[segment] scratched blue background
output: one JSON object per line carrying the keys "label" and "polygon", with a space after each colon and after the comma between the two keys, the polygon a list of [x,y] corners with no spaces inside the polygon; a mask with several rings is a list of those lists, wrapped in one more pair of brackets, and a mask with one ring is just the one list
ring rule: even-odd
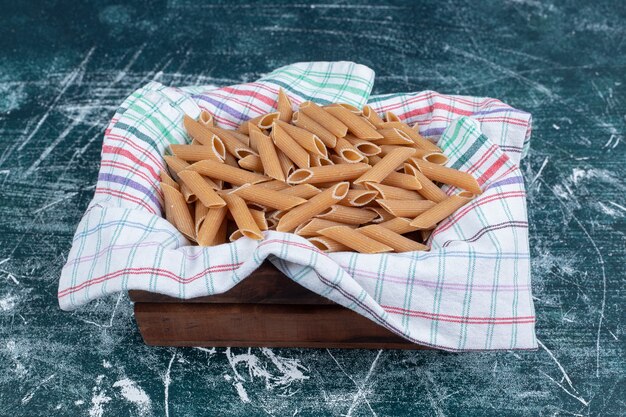
{"label": "scratched blue background", "polygon": [[[422,3],[373,1],[305,4],[282,3],[237,5],[190,0],[113,2],[97,1],[0,2],[0,338],[0,416],[64,415],[115,416],[266,415],[289,416],[347,415],[360,416],[437,415],[517,416],[625,415],[624,325],[626,230],[626,145],[626,7],[624,2],[545,1],[427,1]],[[153,79],[170,85],[231,84],[254,79],[277,66],[305,60],[354,60],[376,70],[375,93],[432,89],[447,93],[497,97],[534,115],[533,149],[522,165],[528,188],[534,300],[537,308],[539,351],[460,355],[432,352],[271,349],[178,349],[146,347],[139,336],[126,295],[99,301],[72,313],[60,312],[56,300],[57,280],[78,221],[94,192],[103,130],[118,104],[136,88]]]}

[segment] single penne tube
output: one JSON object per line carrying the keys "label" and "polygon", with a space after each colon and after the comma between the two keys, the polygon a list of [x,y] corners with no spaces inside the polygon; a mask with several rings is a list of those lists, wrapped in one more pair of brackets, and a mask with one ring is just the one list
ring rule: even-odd
{"label": "single penne tube", "polygon": [[348,127],[338,119],[320,106],[310,101],[307,101],[300,104],[299,111],[305,114],[323,127],[337,137],[344,137],[347,133]]}
{"label": "single penne tube", "polygon": [[391,172],[380,184],[403,188],[410,190],[421,190],[422,186],[419,180],[413,175],[406,174],[395,172]]}
{"label": "single penne tube", "polygon": [[377,215],[371,211],[355,207],[349,207],[337,204],[336,204],[319,213],[316,217],[322,219],[333,221],[345,224],[355,225],[359,225],[371,222]]}
{"label": "single penne tube", "polygon": [[345,162],[350,163],[355,163],[359,162],[363,160],[365,156],[355,147],[348,141],[343,138],[338,138],[334,150]]}
{"label": "single penne tube", "polygon": [[265,211],[259,210],[249,208],[249,210],[255,222],[261,231],[265,231],[268,230],[268,226],[265,215]]}
{"label": "single penne tube", "polygon": [[383,137],[373,126],[358,115],[343,106],[337,105],[330,105],[332,106],[325,107],[324,110],[346,125],[349,131],[357,137],[363,139],[382,139]]}
{"label": "single penne tube", "polygon": [[164,205],[170,207],[164,211],[166,211],[166,215],[169,209],[170,215],[173,220],[172,224],[184,235],[190,240],[195,241],[196,239],[194,222],[186,202],[181,193],[173,187],[161,182],[161,185],[164,197]]}
{"label": "single penne tube", "polygon": [[356,184],[367,182],[373,182],[378,183],[385,179],[390,174],[396,170],[400,166],[413,154],[413,148],[397,148],[386,155],[375,165],[369,170],[364,173],[353,182]]}
{"label": "single penne tube", "polygon": [[208,212],[209,208],[204,205],[201,201],[196,201],[194,204],[194,215],[195,235],[197,239],[198,232]]}
{"label": "single penne tube", "polygon": [[286,211],[280,210],[277,210],[270,212],[267,217],[276,221],[277,222],[288,212]]}
{"label": "single penne tube", "polygon": [[297,169],[296,168],[294,164],[280,149],[276,149],[276,150],[282,171],[283,170],[285,178],[286,178]]}
{"label": "single penne tube", "polygon": [[337,222],[318,218],[314,218],[302,224],[296,228],[294,233],[300,236],[307,237],[319,236],[318,231],[322,229],[334,226],[340,226],[344,224]]}
{"label": "single penne tube", "polygon": [[319,155],[324,157],[328,156],[327,148],[322,140],[314,134],[306,130],[282,121],[276,121],[275,124],[277,124],[294,140],[303,148],[310,153]]}
{"label": "single penne tube", "polygon": [[276,180],[271,180],[273,181],[268,181],[256,184],[264,188],[266,188],[274,190],[281,190],[289,188],[289,185],[282,181]]}
{"label": "single penne tube", "polygon": [[[197,241],[200,246],[213,246],[221,231],[225,236],[226,224],[225,218],[228,211],[227,207],[225,205],[224,207],[209,209],[206,214],[198,230],[197,237]],[[224,243],[224,236],[222,239],[220,243]],[[223,223],[224,231],[221,230]]]}
{"label": "single penne tube", "polygon": [[163,210],[165,215],[166,220],[175,226],[175,222],[176,220],[173,213],[173,208],[172,204],[168,201],[166,200],[165,196],[164,185],[173,188],[178,191],[179,191],[179,189],[161,181],[160,185],[164,196]]}
{"label": "single penne tube", "polygon": [[282,121],[287,122],[291,121],[292,116],[293,112],[292,105],[291,101],[288,96],[282,88],[279,88],[277,103],[277,112],[280,114],[278,119]]}
{"label": "single penne tube", "polygon": [[353,105],[345,103],[334,103],[323,107],[325,108],[325,109],[329,107],[342,107],[357,115],[361,115],[362,111],[357,107]]}
{"label": "single penne tube", "polygon": [[196,195],[186,184],[181,181],[180,187],[180,191],[184,198],[186,202],[190,204],[196,202],[198,199]]}
{"label": "single penne tube", "polygon": [[331,154],[329,157],[333,165],[346,164],[347,164],[350,163],[340,156],[336,154]]}
{"label": "single penne tube", "polygon": [[191,165],[183,160],[175,156],[165,155],[164,159],[171,173],[173,174],[174,178],[176,178],[178,172],[187,168]]}
{"label": "single penne tube", "polygon": [[329,157],[324,157],[320,155],[316,154],[312,154],[310,155],[311,159],[311,167],[321,166],[334,165],[333,161],[328,158]]}
{"label": "single penne tube", "polygon": [[260,204],[251,202],[247,202],[247,204],[250,210],[255,210],[259,211],[266,212],[270,209],[269,208]]}
{"label": "single penne tube", "polygon": [[247,171],[240,168],[234,167],[221,163],[210,160],[203,160],[190,165],[187,169],[195,171],[203,175],[213,179],[223,180],[233,185],[242,185],[248,183],[253,184],[270,180],[270,178],[263,175]]}
{"label": "single penne tube", "polygon": [[[442,153],[424,149],[415,147],[415,152],[411,158],[407,161],[415,166],[414,159],[423,160],[440,165],[444,165],[448,160],[447,156]],[[400,145],[383,145],[379,147],[381,150],[380,155],[385,155],[395,148]]]}
{"label": "single penne tube", "polygon": [[261,173],[265,172],[264,167],[260,157],[255,155],[248,155],[238,161],[238,165],[242,168],[251,171]]}
{"label": "single penne tube", "polygon": [[247,146],[251,146],[250,142],[250,138],[249,135],[235,130],[229,130],[230,134],[237,138],[242,143]]}
{"label": "single penne tube", "polygon": [[179,177],[184,183],[197,197],[207,208],[215,208],[224,206],[225,202],[203,178],[198,172],[190,170],[184,170],[179,172]]}
{"label": "single penne tube", "polygon": [[168,174],[166,170],[161,170],[160,172],[160,176],[161,182],[165,183],[178,190],[180,190],[180,187],[178,183]]}
{"label": "single penne tube", "polygon": [[437,204],[428,200],[395,200],[377,199],[376,202],[383,208],[395,216],[400,217],[415,217],[433,207]]}
{"label": "single penne tube", "polygon": [[356,163],[354,164],[333,165],[316,167],[312,167],[305,169],[300,169],[293,172],[287,179],[287,183],[294,185],[302,183],[315,184],[320,184],[330,182],[354,180],[370,169],[371,169],[370,165],[363,163]]}
{"label": "single penne tube", "polygon": [[221,163],[223,160],[220,155],[218,155],[212,147],[203,145],[189,145],[171,144],[170,148],[173,154],[177,157],[188,162],[195,162],[210,159]]}
{"label": "single penne tube", "polygon": [[308,201],[302,198],[285,194],[280,191],[276,191],[256,185],[250,184],[245,184],[232,192],[247,201],[256,203],[279,210],[288,210],[296,206],[306,203]]}
{"label": "single penne tube", "polygon": [[248,146],[242,142],[234,135],[232,131],[213,126],[205,127],[221,139],[227,152],[235,157],[239,159],[251,154],[258,155],[255,151]]}
{"label": "single penne tube", "polygon": [[394,217],[389,219],[382,222],[378,223],[379,226],[386,228],[396,233],[401,234],[409,233],[417,230],[417,228],[410,225],[412,219],[408,218],[400,217]]}
{"label": "single penne tube", "polygon": [[371,190],[361,189],[360,190],[354,189],[350,189],[345,198],[339,204],[346,206],[355,207],[362,207],[372,202],[377,197],[379,193],[375,190]]}
{"label": "single penne tube", "polygon": [[322,212],[342,200],[346,195],[349,189],[349,182],[340,182],[311,198],[307,202],[292,209],[281,217],[276,229],[278,231],[285,232],[289,232],[295,229],[298,225]]}
{"label": "single penne tube", "polygon": [[368,157],[369,165],[373,166],[380,162],[382,159],[383,158],[379,155],[373,155]]}
{"label": "single penne tube", "polygon": [[379,183],[374,183],[366,182],[365,187],[369,190],[373,190],[377,192],[382,199],[405,200],[423,200],[424,198],[416,191],[403,188],[386,185]]}
{"label": "single penne tube", "polygon": [[319,234],[339,242],[360,253],[368,253],[372,254],[379,253],[392,252],[394,249],[369,237],[347,226],[334,226],[328,228],[319,230]]}
{"label": "single penne tube", "polygon": [[207,124],[201,123],[186,115],[183,118],[183,123],[186,130],[190,137],[204,145],[209,146],[220,159],[224,159],[226,150],[223,141],[208,128],[213,127],[213,123]]}
{"label": "single penne tube", "polygon": [[417,192],[427,199],[436,202],[440,202],[446,199],[447,195],[443,191],[443,190],[424,175],[420,172],[418,168],[413,165],[406,163],[404,166],[404,170],[406,174],[411,176],[415,178],[421,185]]}
{"label": "single penne tube", "polygon": [[378,114],[371,106],[367,105],[363,107],[362,115],[374,126],[377,127],[384,122],[383,120]]}
{"label": "single penne tube", "polygon": [[272,112],[274,113],[269,113],[258,116],[251,119],[244,123],[239,126],[238,131],[244,134],[248,134],[250,125],[254,125],[262,129],[270,129],[273,122],[279,118],[279,112]]}
{"label": "single penne tube", "polygon": [[281,194],[308,199],[322,192],[321,190],[314,186],[310,184],[298,184],[300,185],[290,186],[280,191]]}
{"label": "single penne tube", "polygon": [[231,154],[227,152],[224,160],[224,164],[228,165],[232,167],[239,168],[238,161],[237,163],[237,158]]}
{"label": "single penne tube", "polygon": [[417,123],[415,124],[413,128],[409,127],[407,124],[400,122],[385,122],[378,128],[395,128],[401,130],[411,138],[414,143],[416,147],[434,152],[440,153],[443,151],[439,147],[419,134],[419,125],[416,129]]}
{"label": "single penne tube", "polygon": [[213,126],[214,124],[214,118],[212,114],[206,110],[202,110],[199,117],[198,121],[202,124],[206,126]]}
{"label": "single penne tube", "polygon": [[350,143],[361,153],[366,156],[372,156],[377,155],[381,153],[381,147],[369,141],[362,139],[356,137],[349,134],[344,138]]}
{"label": "single penne tube", "polygon": [[261,231],[254,220],[251,213],[244,200],[239,196],[233,193],[229,193],[227,194],[223,194],[222,197],[226,203],[229,211],[233,217],[238,228],[244,236],[252,239],[259,240],[263,238]]}
{"label": "single penne tube", "polygon": [[413,141],[406,133],[399,129],[393,128],[384,128],[377,131],[384,137],[381,139],[370,139],[379,145],[412,145],[415,143]]}
{"label": "single penne tube", "polygon": [[236,229],[236,230],[232,232],[228,239],[231,242],[233,242],[243,237],[245,237],[240,229]]}
{"label": "single penne tube", "polygon": [[394,113],[391,111],[386,111],[384,115],[385,115],[385,121],[388,122],[400,122],[400,118]]}
{"label": "single penne tube", "polygon": [[357,231],[377,241],[387,245],[392,248],[396,252],[426,251],[430,249],[424,245],[386,228],[379,225],[369,225],[356,229]]}
{"label": "single penne tube", "polygon": [[452,215],[457,210],[472,200],[475,195],[467,191],[463,191],[458,194],[450,196],[446,199],[438,203],[429,209],[415,217],[411,222],[411,226],[421,229],[431,229],[442,220]]}
{"label": "single penne tube", "polygon": [[318,123],[314,120],[305,114],[298,111],[293,113],[292,118],[293,123],[298,127],[302,128],[314,134],[322,140],[327,147],[332,148],[335,146],[337,137],[323,126]]}
{"label": "single penne tube", "polygon": [[308,168],[310,165],[310,158],[309,153],[290,136],[287,133],[280,125],[274,124],[271,134],[271,136],[276,147],[280,149],[294,164],[300,168]]}
{"label": "single penne tube", "polygon": [[227,235],[229,224],[229,223],[225,218],[218,230],[216,235],[212,241],[210,246],[214,246],[219,245],[226,243],[227,239]]}
{"label": "single penne tube", "polygon": [[384,209],[380,207],[366,207],[363,209],[371,211],[375,213],[375,217],[371,220],[371,223],[377,224],[379,223],[386,222],[396,217]]}
{"label": "single penne tube", "polygon": [[420,160],[414,160],[415,163],[420,172],[422,172],[428,179],[457,187],[477,195],[483,193],[479,185],[475,178],[469,173],[460,171],[447,167]]}
{"label": "single penne tube", "polygon": [[347,246],[342,244],[332,239],[322,236],[316,236],[308,239],[308,241],[314,245],[317,249],[325,253],[339,252],[352,250]]}

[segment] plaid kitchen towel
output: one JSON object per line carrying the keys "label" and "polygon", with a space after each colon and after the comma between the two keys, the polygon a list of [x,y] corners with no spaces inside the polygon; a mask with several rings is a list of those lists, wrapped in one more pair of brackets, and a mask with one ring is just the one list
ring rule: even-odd
{"label": "plaid kitchen towel", "polygon": [[[534,307],[531,296],[525,189],[518,163],[528,148],[531,116],[494,99],[444,95],[429,91],[417,93],[370,96],[375,74],[367,67],[347,62],[289,64],[252,83],[220,88],[212,86],[172,88],[153,82],[133,93],[120,107],[106,130],[102,150],[102,160],[95,195],[77,229],[69,256],[61,275],[58,295],[61,309],[70,310],[105,295],[131,289],[151,291],[185,299],[225,292],[252,273],[266,258],[299,284],[356,312],[416,343],[456,351],[536,348]],[[218,125],[231,129],[252,117],[275,110],[278,88],[283,87],[296,105],[308,99],[319,103],[344,102],[360,107],[368,103],[380,113],[391,110],[407,123],[419,122],[422,135],[435,139],[449,158],[449,166],[473,173],[485,192],[441,223],[432,234],[430,252],[390,254],[321,253],[304,239],[292,234],[269,231],[261,242],[243,238],[233,243],[212,247],[192,246],[162,215],[162,196],[159,185],[159,171],[164,168],[163,154],[170,144],[190,142],[181,124],[184,113],[197,118],[203,108],[213,113]]]}

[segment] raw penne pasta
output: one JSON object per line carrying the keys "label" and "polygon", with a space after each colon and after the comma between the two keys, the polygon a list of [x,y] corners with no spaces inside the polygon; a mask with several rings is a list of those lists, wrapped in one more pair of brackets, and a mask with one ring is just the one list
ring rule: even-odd
{"label": "raw penne pasta", "polygon": [[380,182],[382,184],[396,187],[403,188],[410,190],[421,190],[422,186],[419,180],[413,175],[406,174],[395,172],[391,172],[385,179]]}
{"label": "raw penne pasta", "polygon": [[279,210],[288,210],[294,207],[307,202],[305,199],[298,197],[284,194],[280,191],[276,191],[256,185],[250,184],[246,184],[231,192],[248,201],[256,203]]}
{"label": "raw penne pasta", "polygon": [[337,137],[323,126],[318,123],[314,120],[305,114],[298,111],[293,113],[292,118],[293,123],[298,127],[302,128],[314,134],[322,140],[327,147],[332,148],[335,146]]}
{"label": "raw penne pasta", "polygon": [[191,170],[184,170],[178,173],[180,178],[184,183],[207,208],[215,208],[224,206],[226,204],[208,183],[207,183],[199,173]]}
{"label": "raw penne pasta", "polygon": [[281,190],[289,188],[289,185],[282,181],[276,180],[271,180],[273,181],[268,181],[256,184],[264,188],[266,188],[274,190]]}
{"label": "raw penne pasta", "polygon": [[352,250],[349,247],[329,238],[322,236],[316,236],[308,239],[317,249],[321,251],[326,253],[346,251]]}
{"label": "raw penne pasta", "polygon": [[243,237],[245,237],[240,229],[236,229],[236,230],[232,232],[228,239],[231,242],[233,242]]}
{"label": "raw penne pasta", "polygon": [[[185,169],[190,166],[190,164],[179,158],[175,156],[164,155],[164,159],[171,173],[176,174],[180,171]],[[174,178],[178,177],[174,174]]]}
{"label": "raw penne pasta", "polygon": [[343,160],[349,163],[355,163],[359,162],[363,160],[365,156],[355,147],[348,141],[343,138],[338,138],[334,150]]}
{"label": "raw penne pasta", "polygon": [[277,151],[271,138],[265,135],[257,127],[251,127],[250,134],[251,139],[256,145],[262,165],[262,167],[266,175],[280,181],[285,181],[285,175],[281,166]]}
{"label": "raw penne pasta", "polygon": [[334,164],[332,160],[328,159],[328,157],[324,157],[316,154],[312,154],[310,155],[311,161],[311,167],[322,166],[332,165]]}
{"label": "raw penne pasta", "polygon": [[278,149],[276,149],[276,153],[277,153],[281,168],[283,170],[285,178],[289,176],[293,172],[297,169],[296,168],[294,164],[283,152]]}
{"label": "raw penne pasta", "polygon": [[249,126],[254,125],[262,129],[270,129],[273,122],[279,118],[280,114],[277,112],[272,112],[274,113],[269,113],[255,117],[247,121],[247,123],[243,123],[238,129],[241,133],[245,134],[249,134]]}
{"label": "raw penne pasta", "polygon": [[[409,158],[408,162],[414,164],[413,160],[416,159],[423,160],[439,165],[444,165],[448,160],[447,156],[442,153],[432,151],[420,148],[415,148],[415,152],[411,158]],[[381,150],[380,155],[385,155],[398,146],[399,145],[384,145],[380,146]]]}
{"label": "raw penne pasta", "polygon": [[277,222],[288,212],[280,210],[276,210],[271,212],[270,211],[268,218],[273,219]]}
{"label": "raw penne pasta", "polygon": [[279,120],[286,122],[292,121],[291,120],[293,112],[292,105],[291,101],[283,89],[279,88],[278,98],[277,103],[277,111],[279,114]]}
{"label": "raw penne pasta", "polygon": [[393,215],[384,209],[380,207],[365,207],[365,211],[366,210],[372,211],[376,216],[370,222],[376,224],[388,221],[395,218]]}
{"label": "raw penne pasta", "polygon": [[368,223],[378,216],[371,211],[355,207],[349,207],[337,204],[336,204],[319,213],[316,217],[322,219],[333,221],[345,224],[359,225]]}
{"label": "raw penne pasta", "polygon": [[207,128],[221,139],[227,152],[239,159],[251,154],[257,155],[257,153],[248,146],[239,140],[231,131],[217,127],[213,126],[207,126]]}
{"label": "raw penne pasta", "polygon": [[381,153],[381,147],[369,141],[362,139],[356,137],[349,134],[344,138],[350,143],[362,154],[366,156],[372,156],[377,155]]}
{"label": "raw penne pasta", "polygon": [[205,160],[194,163],[187,168],[187,169],[195,171],[210,178],[222,180],[234,185],[242,185],[248,183],[253,184],[261,182],[268,181],[270,178],[263,175],[247,171],[240,168],[232,167],[226,164],[219,163],[211,160]]}
{"label": "raw penne pasta", "polygon": [[173,220],[171,223],[184,235],[191,240],[195,241],[195,229],[194,222],[186,202],[181,192],[170,186],[162,182],[161,185],[164,197],[164,204],[169,207],[170,215]]}
{"label": "raw penne pasta", "polygon": [[357,137],[363,139],[382,139],[383,137],[372,125],[356,114],[343,106],[337,105],[330,105],[332,106],[325,107],[324,110],[346,125],[349,131]]}
{"label": "raw penne pasta", "polygon": [[419,126],[417,129],[409,127],[407,124],[400,122],[386,122],[379,126],[379,128],[396,128],[403,131],[407,136],[409,136],[417,147],[422,149],[427,150],[434,152],[441,153],[442,151],[439,147],[419,134]]}
{"label": "raw penne pasta", "polygon": [[318,218],[314,218],[302,224],[295,229],[294,233],[300,236],[307,237],[319,236],[318,231],[319,230],[330,227],[343,225],[344,224],[337,222]]}
{"label": "raw penne pasta", "polygon": [[180,184],[180,191],[184,198],[186,202],[191,204],[192,203],[196,202],[198,198],[195,194],[187,185],[183,183],[184,184]]}
{"label": "raw penne pasta", "polygon": [[369,170],[364,173],[353,182],[356,184],[367,182],[373,182],[377,183],[383,180],[405,162],[413,153],[413,149],[409,148],[399,148],[393,150],[382,158],[382,160],[375,165]]}
{"label": "raw penne pasta", "polygon": [[224,163],[224,164],[228,165],[232,167],[239,168],[239,165],[237,160],[236,157],[231,154],[227,152],[225,156]]}
{"label": "raw penne pasta", "polygon": [[226,150],[222,140],[209,129],[214,126],[212,123],[206,124],[197,121],[186,115],[183,116],[183,123],[185,128],[190,137],[191,137],[196,141],[201,143],[202,145],[209,146],[220,159],[224,159]]}
{"label": "raw penne pasta", "polygon": [[383,120],[373,108],[368,105],[367,105],[363,107],[362,114],[373,126],[377,127],[384,122]]}
{"label": "raw penne pasta", "polygon": [[414,161],[420,172],[421,172],[429,179],[454,186],[470,192],[474,194],[481,194],[482,192],[478,183],[474,177],[469,173],[460,171],[450,168],[425,161],[416,160]]}
{"label": "raw penne pasta", "polygon": [[247,146],[250,146],[250,139],[249,135],[235,130],[229,130],[230,134],[237,138],[242,143]]}
{"label": "raw penne pasta", "polygon": [[357,178],[370,169],[370,165],[363,163],[354,163],[356,164],[333,165],[317,167],[312,167],[305,169],[300,169],[293,172],[287,179],[287,183],[294,185],[302,183],[315,184],[320,184],[328,182],[332,182],[352,180]]}
{"label": "raw penne pasta", "polygon": [[378,196],[378,192],[375,190],[369,190],[363,189],[359,190],[355,189],[350,189],[345,198],[339,204],[346,206],[357,207],[361,207],[366,205],[372,202]]}
{"label": "raw penne pasta", "polygon": [[310,184],[301,184],[293,186],[289,186],[285,189],[281,190],[281,194],[308,199],[322,192],[321,190],[314,186]]}
{"label": "raw penne pasta", "polygon": [[177,157],[188,162],[195,162],[210,159],[221,163],[224,160],[216,153],[215,149],[210,146],[200,145],[187,145],[171,144],[170,148],[173,154]]}
{"label": "raw penne pasta", "polygon": [[198,121],[202,124],[206,126],[213,126],[214,124],[214,118],[212,114],[206,110],[202,110],[199,117]]}
{"label": "raw penne pasta", "polygon": [[356,229],[356,230],[368,237],[384,244],[392,248],[397,252],[425,251],[430,249],[428,247],[382,226],[378,225],[369,225]]}
{"label": "raw penne pasta", "polygon": [[307,101],[300,104],[299,111],[306,115],[337,137],[344,137],[347,133],[348,127],[338,119],[326,110],[311,101]]}
{"label": "raw penne pasta", "polygon": [[367,189],[376,191],[382,199],[407,200],[422,200],[425,198],[415,191],[403,188],[396,187],[382,184],[378,183],[374,183],[366,182],[365,186]]}
{"label": "raw penne pasta", "polygon": [[395,200],[377,199],[376,202],[387,211],[397,217],[415,217],[422,213],[437,205],[433,202],[428,200]]}
{"label": "raw penne pasta", "polygon": [[274,122],[277,124],[295,141],[303,148],[310,153],[319,155],[324,157],[328,157],[328,151],[324,143],[321,139],[314,134],[306,130],[281,121]]}
{"label": "raw penne pasta", "polygon": [[260,210],[250,209],[249,207],[249,210],[255,222],[261,231],[265,231],[268,230],[268,225],[265,216],[265,212]]}
{"label": "raw penne pasta", "polygon": [[238,165],[242,168],[252,171],[260,173],[264,173],[264,167],[261,160],[259,156],[253,155],[248,155],[238,161]]}
{"label": "raw penne pasta", "polygon": [[379,155],[373,155],[369,157],[369,165],[373,166],[380,162],[382,159],[383,158]]}
{"label": "raw penne pasta", "polygon": [[279,148],[294,164],[300,168],[308,168],[310,165],[310,157],[308,152],[301,146],[278,124],[274,124],[272,129],[271,136],[277,148]]}
{"label": "raw penne pasta", "polygon": [[165,183],[178,190],[180,190],[180,186],[179,185],[165,170],[161,170],[160,172],[160,176],[161,182]]}
{"label": "raw penne pasta", "polygon": [[430,209],[420,214],[411,221],[410,225],[420,229],[429,229],[434,227],[437,223],[453,214],[458,209],[466,204],[474,198],[474,194],[467,191],[462,191],[461,193],[451,196],[430,208]]}
{"label": "raw penne pasta", "polygon": [[195,235],[197,239],[198,232],[209,210],[201,201],[196,201],[194,204],[194,215]]}
{"label": "raw penne pasta", "polygon": [[409,233],[418,229],[410,225],[412,219],[401,217],[393,217],[383,222],[379,223],[380,226],[388,229],[396,233],[401,234]]}
{"label": "raw penne pasta", "polygon": [[164,197],[163,209],[165,216],[166,220],[175,226],[175,222],[176,220],[173,213],[173,208],[171,204],[167,201],[165,197],[165,193],[163,189],[164,185],[173,188],[179,192],[179,188],[173,187],[166,183],[162,182],[160,184]]}
{"label": "raw penne pasta", "polygon": [[386,111],[385,114],[385,121],[388,122],[400,122],[400,120],[398,116],[394,113],[390,111]]}
{"label": "raw penne pasta", "polygon": [[427,199],[436,202],[440,202],[447,198],[447,195],[435,184],[429,179],[425,176],[414,165],[408,164],[404,164],[404,171],[409,175],[414,177],[422,186],[417,190],[422,196]]}
{"label": "raw penne pasta", "polygon": [[272,218],[266,218],[266,219],[268,226],[268,230],[275,230],[278,222],[276,219]]}
{"label": "raw penne pasta", "polygon": [[402,130],[394,128],[384,128],[377,131],[384,137],[381,139],[372,139],[376,144],[381,145],[413,145],[413,140],[405,133]]}
{"label": "raw penne pasta", "polygon": [[345,164],[350,163],[340,156],[336,154],[331,154],[329,157],[331,161],[332,165],[333,165]]}
{"label": "raw penne pasta", "polygon": [[327,106],[324,106],[324,108],[337,106],[342,107],[357,115],[361,115],[363,113],[360,109],[353,105],[345,103],[334,103]]}
{"label": "raw penne pasta", "polygon": [[263,238],[260,228],[257,225],[244,200],[239,196],[233,193],[222,194],[222,197],[226,203],[229,211],[232,215],[238,228],[244,236],[252,239],[259,240]]}
{"label": "raw penne pasta", "polygon": [[422,240],[422,242],[427,242],[427,241],[430,237],[433,231],[433,229],[428,229],[430,230],[419,230],[420,236]]}
{"label": "raw penne pasta", "polygon": [[218,230],[216,235],[211,243],[211,246],[214,246],[222,244],[226,242],[226,240],[229,222],[225,219],[224,219]]}
{"label": "raw penne pasta", "polygon": [[281,217],[276,229],[278,231],[286,232],[294,230],[298,225],[320,213],[343,199],[346,195],[349,189],[349,182],[339,182],[334,186],[313,197],[305,203],[294,208]]}
{"label": "raw penne pasta", "polygon": [[[209,209],[204,217],[204,219],[198,230],[197,237],[197,241],[200,246],[213,246],[221,231],[225,235],[226,225],[225,218],[228,211],[227,207],[225,206],[219,208]],[[220,243],[225,242],[223,237]],[[221,230],[224,223],[224,230]]]}
{"label": "raw penne pasta", "polygon": [[361,253],[382,253],[394,251],[392,248],[369,237],[347,226],[335,226],[319,230],[319,234],[329,238]]}

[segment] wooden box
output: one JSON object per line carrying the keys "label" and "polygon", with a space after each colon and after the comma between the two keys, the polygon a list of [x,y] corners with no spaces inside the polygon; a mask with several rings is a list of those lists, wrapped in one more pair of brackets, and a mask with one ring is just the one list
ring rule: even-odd
{"label": "wooden box", "polygon": [[135,318],[145,343],[156,346],[262,347],[405,349],[424,349],[424,347],[410,342],[354,312],[316,294],[304,288],[285,276],[267,261],[256,271],[226,293],[187,300],[182,300],[143,291],[129,291],[130,297],[134,303]]}

